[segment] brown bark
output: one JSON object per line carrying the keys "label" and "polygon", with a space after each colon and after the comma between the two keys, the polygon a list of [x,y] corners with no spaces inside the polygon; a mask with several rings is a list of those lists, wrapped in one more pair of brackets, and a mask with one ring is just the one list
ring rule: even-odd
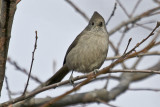
{"label": "brown bark", "polygon": [[[100,89],[89,92],[81,93],[70,95],[68,95],[60,100],[49,106],[55,107],[59,107],[64,106],[77,104],[92,103],[98,102],[99,101],[95,99],[100,99],[106,102],[108,102],[112,100],[114,100],[122,94],[128,90],[129,85],[134,82],[140,81],[149,77],[153,75],[152,73],[121,73],[123,74],[119,77],[121,78],[119,82],[119,84],[109,91],[108,91],[105,89]],[[16,104],[14,104],[14,107],[38,107],[43,104],[44,104],[52,99],[54,99],[50,97],[46,97],[48,98],[34,98],[28,102],[20,102]],[[160,70],[160,61],[152,67],[148,68],[148,70]]]}
{"label": "brown bark", "polygon": [[[16,8],[16,0],[1,0],[0,3],[1,1],[0,5],[1,9],[0,12],[1,10],[0,14],[1,12],[0,17],[0,94],[1,92],[1,91],[3,84],[5,72],[5,68],[6,62],[8,51],[9,43],[11,35],[11,32],[13,20]],[[0,95],[1,97],[1,93]]]}

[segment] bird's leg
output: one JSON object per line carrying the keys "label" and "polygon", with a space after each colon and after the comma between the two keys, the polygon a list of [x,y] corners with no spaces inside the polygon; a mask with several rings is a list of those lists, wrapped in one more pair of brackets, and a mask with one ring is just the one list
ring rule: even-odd
{"label": "bird's leg", "polygon": [[74,87],[75,87],[75,85],[73,79],[73,70],[72,70],[69,80],[71,85]]}

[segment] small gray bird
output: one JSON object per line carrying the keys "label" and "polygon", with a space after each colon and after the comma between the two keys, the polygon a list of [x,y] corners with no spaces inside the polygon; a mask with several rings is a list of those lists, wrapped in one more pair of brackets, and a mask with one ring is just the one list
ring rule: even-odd
{"label": "small gray bird", "polygon": [[77,71],[83,73],[88,73],[96,69],[99,69],[104,62],[107,56],[108,50],[109,36],[107,32],[105,23],[104,19],[98,12],[94,12],[94,13],[87,26],[75,39],[69,47],[67,51],[64,60],[63,65],[46,83],[46,85],[48,85],[59,82],[70,72],[68,71]]}

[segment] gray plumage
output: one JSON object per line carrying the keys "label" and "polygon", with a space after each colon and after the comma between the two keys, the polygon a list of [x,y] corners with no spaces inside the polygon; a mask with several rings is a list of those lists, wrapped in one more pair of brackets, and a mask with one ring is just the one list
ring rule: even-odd
{"label": "gray plumage", "polygon": [[94,13],[87,26],[75,39],[69,47],[67,51],[64,59],[63,66],[60,70],[47,81],[47,85],[48,85],[61,81],[64,77],[70,70],[79,71],[77,72],[87,73],[92,71],[95,69],[99,69],[105,60],[107,56],[108,50],[109,37],[107,32],[105,23],[104,19],[98,12],[94,12]]}

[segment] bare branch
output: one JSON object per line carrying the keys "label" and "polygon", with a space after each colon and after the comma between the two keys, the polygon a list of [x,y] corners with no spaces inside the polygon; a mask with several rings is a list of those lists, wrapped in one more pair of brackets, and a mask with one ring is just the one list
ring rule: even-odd
{"label": "bare branch", "polygon": [[152,31],[152,28],[148,27],[138,23],[134,24],[137,26],[134,27],[140,27],[150,31]]}
{"label": "bare branch", "polygon": [[[128,53],[124,52],[125,54],[123,56],[119,57],[119,59],[114,62],[108,67],[107,67],[100,71],[101,73],[90,75],[89,74],[86,78],[88,77],[88,79],[87,79],[78,85],[77,86],[76,88],[67,92],[57,99],[58,98],[54,98],[58,101],[55,104],[59,101],[57,100],[62,100],[61,98],[76,90],[77,90],[82,86],[88,83],[92,80],[99,75],[103,73],[107,73],[112,72],[112,73],[117,72],[130,72],[125,74],[124,73],[121,75],[120,84],[118,86],[111,90],[111,92],[106,96],[110,95],[109,96],[107,100],[100,99],[102,103],[102,101],[108,101],[115,98],[116,97],[121,93],[123,93],[127,89],[131,82],[132,82],[137,79],[133,79],[134,75],[134,72],[139,72],[140,75],[143,74],[147,73],[148,75],[148,76],[160,72],[157,70],[145,70],[141,71],[135,70],[130,70],[130,71],[126,69],[122,71],[121,70],[117,71],[111,70],[109,69],[112,68],[116,65],[120,63],[123,63],[123,61],[131,57],[136,57],[138,55],[144,54],[146,52],[152,47],[156,45],[158,45],[158,43],[153,42],[147,46],[147,47],[140,51],[136,52],[135,49],[141,44],[148,39],[151,35],[153,35],[154,30],[153,30],[148,37],[148,38],[146,38],[139,43],[130,51]],[[52,85],[49,87],[43,87],[42,89],[36,90],[28,94],[25,95],[27,96],[21,96],[15,99],[10,101],[6,103],[9,104],[24,100],[25,99],[32,97],[37,94],[45,90],[51,89],[51,86],[54,87],[57,87],[61,85],[68,84],[66,83],[61,84],[63,81],[58,84],[53,84],[53,86]],[[134,24],[142,18],[152,15],[153,15],[153,12],[157,11],[155,10],[151,11],[152,9],[145,13],[145,12],[140,15],[137,15],[140,17],[134,17],[125,22],[121,24],[120,24],[119,28],[117,28],[118,26],[115,28],[118,30],[125,26],[127,26],[131,23],[134,27]],[[78,8],[72,2],[68,0],[65,0],[70,2],[73,4],[69,4],[74,6],[71,7]],[[109,32],[109,34],[112,34],[117,31],[112,31],[114,32]],[[120,90],[118,92],[117,90],[119,86]],[[134,13],[135,9],[134,11],[134,8],[132,12]],[[91,102],[97,102],[95,100]],[[83,17],[82,13],[79,12]],[[135,51],[135,53],[131,53],[134,51]],[[122,80],[122,77],[126,77],[124,78]],[[46,103],[45,101],[43,104]],[[137,8],[136,5],[135,7]],[[80,8],[79,10],[81,11]],[[136,18],[138,19],[133,19]],[[141,55],[144,56],[146,55]],[[124,82],[127,81],[126,83]],[[77,78],[79,78],[78,76]],[[53,103],[52,101],[51,103]],[[131,20],[132,19],[134,20]]]}
{"label": "bare branch", "polygon": [[115,11],[116,11],[117,3],[116,4],[115,2],[114,7],[110,16],[106,23],[106,27],[107,26],[109,22],[114,15]]}
{"label": "bare branch", "polygon": [[12,99],[11,95],[11,91],[9,87],[9,85],[7,76],[5,76],[6,88],[8,92],[8,96],[10,101]]}
{"label": "bare branch", "polygon": [[123,54],[123,55],[127,53],[126,52],[130,43],[132,39],[131,37],[128,41],[127,47],[126,48]]}
{"label": "bare branch", "polygon": [[[128,27],[129,26],[126,26],[122,33],[122,35],[117,45],[117,53],[120,53],[118,52],[119,50],[119,48],[122,42],[124,37],[125,37],[126,33],[126,32],[130,30]],[[119,54],[117,54],[117,55],[118,55]]]}
{"label": "bare branch", "polygon": [[149,73],[160,74],[160,71],[148,70],[136,70],[128,69],[125,69],[121,70],[113,70],[109,72],[112,73],[123,72],[130,73]]}
{"label": "bare branch", "polygon": [[[160,52],[156,51],[152,51],[154,52],[141,53],[140,52],[137,56],[129,57],[131,58],[135,57],[148,56],[156,55],[160,55]],[[106,60],[113,60],[117,59],[121,57],[120,55],[112,57],[107,57]]]}
{"label": "bare branch", "polygon": [[158,0],[153,0],[154,2],[160,5],[160,1]]}
{"label": "bare branch", "polygon": [[132,17],[138,7],[142,0],[138,0],[136,4],[131,13],[129,16]]}
{"label": "bare branch", "polygon": [[160,26],[160,24],[158,21],[156,26],[150,34],[144,39],[139,43],[137,43],[137,45],[128,52],[122,56],[117,60],[109,65],[108,67],[104,68],[96,74],[94,75],[89,77],[80,84],[72,89],[68,91],[54,99],[53,99],[47,103],[41,106],[41,107],[45,107],[54,103],[58,101],[67,95],[73,92],[74,91],[79,90],[77,89],[81,89],[79,88],[86,84],[92,79],[97,77],[98,75],[106,73],[117,64],[123,62],[128,56],[128,55],[138,47],[150,37],[152,36],[154,31]]}
{"label": "bare branch", "polygon": [[104,86],[104,89],[108,89],[107,88],[110,80],[111,74],[110,72],[108,75],[108,77]]}
{"label": "bare branch", "polygon": [[159,92],[160,90],[160,89],[147,88],[130,88],[127,90],[132,91],[148,91]]}
{"label": "bare branch", "polygon": [[1,91],[3,84],[5,73],[6,59],[7,61],[8,48],[11,35],[11,30],[14,16],[16,9],[16,0],[3,0],[3,3],[1,0],[0,16],[0,97],[1,95]]}
{"label": "bare branch", "polygon": [[139,24],[143,25],[155,23],[157,22],[154,20],[150,20],[148,21],[139,23]]}
{"label": "bare branch", "polygon": [[119,0],[116,0],[117,2],[120,6],[124,12],[129,18],[130,16],[127,11]]}
{"label": "bare branch", "polygon": [[135,23],[141,19],[142,18],[144,18],[151,14],[151,13],[160,9],[160,6],[159,6],[157,7],[156,7],[144,12],[141,14],[131,18],[128,20],[124,22],[123,22],[111,30],[109,33],[110,37],[112,35],[123,27],[126,26],[131,23]]}
{"label": "bare branch", "polygon": [[136,61],[132,66],[131,69],[135,69],[140,62],[143,58],[144,57],[139,57]]}
{"label": "bare branch", "polygon": [[[152,75],[153,74],[147,73],[123,73],[120,77],[120,83],[114,88],[110,91],[109,92],[104,89],[99,89],[94,91],[82,93],[77,93],[72,95],[68,95],[59,101],[55,102],[57,103],[52,104],[52,106],[63,106],[75,104],[80,103],[91,103],[96,101],[92,99],[97,98],[99,98],[107,102],[114,99],[120,94],[124,93],[128,88],[132,81],[133,82],[139,81],[148,77]],[[26,107],[31,106],[38,107],[43,104],[54,98],[52,98],[46,97],[48,98],[36,98],[31,100],[30,103],[27,103],[21,102],[14,105],[16,107],[21,107],[22,104],[26,106]],[[151,69],[155,71],[160,70],[160,65],[159,67],[160,62],[160,60],[156,65],[150,68],[148,68],[148,70]],[[90,96],[88,97],[87,98],[88,94],[94,94],[94,97],[94,98]],[[100,95],[102,95],[100,98],[98,94],[100,92],[104,93]],[[50,86],[54,86],[56,84],[51,84],[53,85],[47,86],[51,88]],[[21,98],[16,98],[18,99],[12,100],[14,101]],[[80,99],[83,99],[83,102],[81,102],[82,100]],[[0,107],[3,107],[1,104]],[[28,98],[28,94],[26,97]],[[68,99],[72,99],[71,101]],[[46,87],[42,88],[43,89]],[[84,97],[85,95],[85,98]]]}
{"label": "bare branch", "polygon": [[[17,63],[18,62],[13,61],[9,56],[7,59],[8,63],[12,65],[18,70],[27,75],[29,75],[29,74],[26,69],[20,67]],[[40,79],[35,76],[31,75],[30,74],[30,78],[37,82],[37,83],[42,84],[42,81],[40,80],[38,80]]]}
{"label": "bare branch", "polygon": [[[18,98],[11,100],[0,105],[0,107],[6,106],[10,104],[14,104],[15,103],[29,98],[41,92],[51,89],[64,85],[70,83],[70,81],[68,80],[67,80],[53,84],[49,86],[44,87],[39,89],[27,94],[28,95],[18,97]],[[112,70],[107,73],[110,73],[125,72],[134,73],[153,73],[160,74],[160,71],[150,70]],[[89,77],[91,75],[95,73],[93,72],[80,76],[76,76],[78,77],[73,78],[73,81],[79,80],[85,78]],[[100,79],[102,79],[101,77]],[[135,80],[136,82],[136,79]]]}
{"label": "bare branch", "polygon": [[109,106],[110,107],[117,107],[117,106],[110,104],[105,101],[98,98],[96,98],[96,100]]}
{"label": "bare branch", "polygon": [[36,33],[35,42],[34,49],[32,53],[32,59],[29,73],[27,81],[27,83],[24,90],[23,94],[24,96],[27,89],[29,82],[29,81],[31,74],[33,64],[34,60],[34,57],[35,51],[37,48],[37,42],[38,36],[37,35],[37,31],[34,32]]}
{"label": "bare branch", "polygon": [[88,16],[83,12],[81,12],[83,11],[79,9],[74,3],[69,0],[66,0],[66,2],[70,4],[79,14],[83,16],[86,21],[88,22],[89,20]]}

